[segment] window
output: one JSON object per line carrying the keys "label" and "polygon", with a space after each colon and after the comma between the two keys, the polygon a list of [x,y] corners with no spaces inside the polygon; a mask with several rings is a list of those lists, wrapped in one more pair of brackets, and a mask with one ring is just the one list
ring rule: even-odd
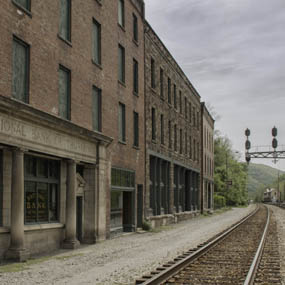
{"label": "window", "polygon": [[174,125],[174,150],[177,151],[177,127],[178,126]]}
{"label": "window", "polygon": [[187,103],[188,105],[187,100],[187,99],[185,96],[184,100],[185,110],[185,118],[187,121],[188,115],[188,110],[187,110],[188,108]]}
{"label": "window", "polygon": [[64,40],[71,41],[71,0],[60,0],[60,24],[59,33],[60,37],[64,39]]}
{"label": "window", "polygon": [[182,115],[182,93],[183,92],[179,91],[179,104],[180,112]]}
{"label": "window", "polygon": [[14,36],[13,43],[13,76],[12,97],[21,101],[28,103],[29,99],[29,53],[30,55],[29,46],[27,44],[15,37]]}
{"label": "window", "polygon": [[96,64],[101,65],[101,26],[94,18],[93,20],[93,39],[92,37],[93,46],[92,50],[93,54],[92,56],[93,60]]}
{"label": "window", "polygon": [[124,7],[124,0],[118,0],[118,21],[119,25],[123,27],[125,26],[125,22]]}
{"label": "window", "polygon": [[193,141],[193,159],[195,162],[196,158],[196,154],[197,156],[196,149],[196,142],[194,138]]}
{"label": "window", "polygon": [[176,87],[175,83],[173,87],[174,91],[174,108],[177,109],[177,95],[176,91]]}
{"label": "window", "polygon": [[171,104],[171,80],[172,79],[168,78],[168,103]]}
{"label": "window", "polygon": [[190,152],[190,159],[192,159],[192,152],[193,154],[192,149],[192,138],[191,135],[189,140],[190,148],[189,146]]}
{"label": "window", "polygon": [[155,142],[156,138],[156,112],[155,108],[152,108],[151,112],[152,120],[152,140],[154,140]]}
{"label": "window", "polygon": [[183,138],[182,129],[180,129],[180,154],[184,153],[183,152]]}
{"label": "window", "polygon": [[28,11],[31,11],[31,0],[13,0],[13,1],[23,8]]}
{"label": "window", "polygon": [[185,133],[185,154],[187,157],[188,151],[188,143],[187,130]]}
{"label": "window", "polygon": [[160,120],[161,126],[161,144],[164,144],[164,116],[162,113],[161,116]]}
{"label": "window", "polygon": [[135,172],[127,170],[116,168],[112,168],[111,171],[111,185],[116,187],[130,188],[134,188],[135,186]]}
{"label": "window", "polygon": [[119,55],[118,53],[118,62],[119,66],[118,71],[118,77],[120,82],[125,83],[125,51],[124,46],[123,48],[120,44],[119,46],[118,51]]}
{"label": "window", "polygon": [[97,88],[98,87],[93,86],[92,106],[92,116],[93,126],[93,130],[101,132],[102,130],[102,93],[101,89]]}
{"label": "window", "polygon": [[173,148],[172,147],[172,143],[171,130],[171,121],[168,121],[168,131],[169,145],[169,149]]}
{"label": "window", "polygon": [[190,125],[192,121],[192,105],[190,102],[189,109],[189,115]]}
{"label": "window", "polygon": [[119,103],[119,116],[118,120],[119,124],[119,141],[124,142],[126,141],[126,127],[125,110],[125,105],[121,103]]}
{"label": "window", "polygon": [[133,38],[135,42],[138,42],[138,20],[136,15],[134,13],[133,16]]}
{"label": "window", "polygon": [[25,176],[24,191],[25,197],[24,201],[25,217],[24,216],[25,223],[46,223],[58,221],[59,193],[59,189],[60,165],[58,161],[25,155],[24,160]]}
{"label": "window", "polygon": [[156,87],[155,82],[155,62],[153,58],[151,58],[151,87],[154,88]]}
{"label": "window", "polygon": [[70,95],[71,91],[70,84],[71,80],[70,70],[67,69],[61,65],[59,67],[59,116],[66,119],[70,120]]}
{"label": "window", "polygon": [[134,145],[135,147],[139,147],[139,116],[137,112],[135,112],[133,113],[134,117]]}
{"label": "window", "polygon": [[164,98],[164,72],[162,68],[160,68],[160,94],[161,98]]}
{"label": "window", "polygon": [[134,58],[133,60],[133,92],[136,94],[138,94],[139,90],[138,83],[139,78],[138,71],[138,63]]}

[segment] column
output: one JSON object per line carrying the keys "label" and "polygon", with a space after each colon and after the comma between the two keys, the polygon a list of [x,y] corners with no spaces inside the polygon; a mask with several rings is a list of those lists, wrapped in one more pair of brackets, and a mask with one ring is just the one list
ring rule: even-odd
{"label": "column", "polygon": [[169,164],[169,214],[173,214],[175,212],[174,209],[174,189],[173,191],[174,183],[174,165],[171,161]]}
{"label": "column", "polygon": [[16,148],[18,149],[13,149],[12,156],[12,172],[11,195],[11,217],[10,240],[10,246],[8,250],[5,255],[5,259],[19,261],[21,262],[27,260],[29,256],[29,252],[24,247],[24,154],[23,150]]}
{"label": "column", "polygon": [[66,249],[74,249],[78,247],[80,243],[79,242],[76,237],[76,162],[73,160],[68,160],[67,163],[67,178],[66,201],[66,211],[65,234],[65,239],[63,242],[62,247]]}
{"label": "column", "polygon": [[[97,240],[100,241],[106,240],[107,236],[107,197],[111,201],[110,183],[108,180],[111,175],[111,162],[107,160],[107,146],[101,143],[98,148],[98,162],[99,164],[97,170],[97,204],[96,202],[97,210]],[[108,210],[108,215],[110,215],[110,207]],[[108,192],[109,198],[107,195]]]}

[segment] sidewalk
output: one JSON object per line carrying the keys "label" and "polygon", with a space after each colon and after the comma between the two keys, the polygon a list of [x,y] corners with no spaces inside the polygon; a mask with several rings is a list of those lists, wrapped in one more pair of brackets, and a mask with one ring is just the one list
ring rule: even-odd
{"label": "sidewalk", "polygon": [[[251,205],[246,208],[234,208],[231,210],[223,213],[210,216],[201,216],[196,218],[163,228],[157,232],[150,232],[127,234],[98,244],[85,246],[73,251],[60,250],[53,256],[31,261],[25,265],[27,266],[14,264],[13,269],[17,266],[21,269],[26,269],[18,272],[2,272],[3,268],[0,267],[0,285],[21,284],[21,285],[44,284],[67,284],[71,285],[84,284],[121,284],[134,284],[135,279],[139,278],[150,271],[172,259],[184,251],[194,247],[208,239],[231,225],[253,210],[255,206]],[[10,268],[6,267],[6,271]]]}

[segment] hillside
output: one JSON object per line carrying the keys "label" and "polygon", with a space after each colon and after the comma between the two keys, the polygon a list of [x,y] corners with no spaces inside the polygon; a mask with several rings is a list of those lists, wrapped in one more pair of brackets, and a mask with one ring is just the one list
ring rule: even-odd
{"label": "hillside", "polygon": [[[278,169],[267,166],[268,165],[250,163],[248,169],[248,190],[249,198],[254,199],[259,192],[260,194],[260,191],[270,185],[277,180],[278,173]],[[285,173],[281,171],[280,171],[280,175]]]}

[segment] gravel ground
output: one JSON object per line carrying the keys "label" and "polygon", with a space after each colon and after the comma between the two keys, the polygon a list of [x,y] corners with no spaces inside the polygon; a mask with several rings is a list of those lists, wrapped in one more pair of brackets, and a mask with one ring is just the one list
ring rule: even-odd
{"label": "gravel ground", "polygon": [[[73,251],[59,250],[56,255],[49,257],[46,261],[31,265],[19,272],[7,273],[0,273],[0,285],[21,284],[21,285],[44,284],[67,284],[71,285],[84,284],[121,284],[134,284],[135,279],[139,278],[150,271],[172,259],[183,252],[198,245],[228,227],[253,210],[255,206],[252,205],[246,208],[235,208],[221,214],[204,217],[203,216],[168,227],[158,232],[150,232],[129,234],[110,240],[90,246],[83,246],[79,249]],[[284,245],[285,233],[285,223],[283,218],[282,230],[283,234],[279,237],[283,239],[283,253],[285,253]],[[280,214],[277,210],[276,215],[284,216],[284,210],[280,210]]]}
{"label": "gravel ground", "polygon": [[273,211],[273,215],[275,215],[277,222],[277,226],[279,245],[279,249],[281,261],[281,270],[282,280],[282,284],[285,285],[285,209],[283,209],[273,206],[269,206],[272,210]]}

